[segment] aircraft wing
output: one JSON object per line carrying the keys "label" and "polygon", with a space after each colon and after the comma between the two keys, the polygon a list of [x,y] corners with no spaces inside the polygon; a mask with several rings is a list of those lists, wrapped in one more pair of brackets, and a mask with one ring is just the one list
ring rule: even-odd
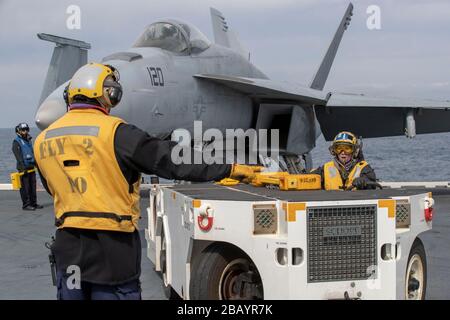
{"label": "aircraft wing", "polygon": [[420,108],[443,109],[450,108],[450,100],[444,101],[427,99],[404,98],[367,96],[363,94],[335,93],[331,93],[326,106],[331,107],[352,107],[356,106],[363,107],[378,107],[401,108]]}
{"label": "aircraft wing", "polygon": [[372,97],[360,94],[329,93],[285,82],[262,79],[206,74],[196,74],[195,78],[205,80],[231,88],[261,102],[300,104],[313,106],[324,137],[328,141],[332,140],[338,131],[351,131],[365,138],[406,135],[411,138],[418,134],[445,132],[450,132],[450,101],[445,101],[405,98]]}
{"label": "aircraft wing", "polygon": [[450,101],[444,101],[408,98],[371,97],[364,95],[353,94],[331,93],[326,104],[315,106],[316,115],[326,140],[331,141],[337,132],[344,130],[352,131],[364,137],[377,137],[403,135],[413,137],[416,133],[420,134],[429,133],[446,132],[450,131]]}
{"label": "aircraft wing", "polygon": [[266,101],[290,102],[313,105],[314,104],[325,104],[327,101],[327,93],[322,92],[322,91],[299,86],[291,83],[275,81],[267,79],[261,79],[240,77],[208,74],[197,74],[193,76],[198,79],[201,79],[225,86],[247,95],[251,98]]}

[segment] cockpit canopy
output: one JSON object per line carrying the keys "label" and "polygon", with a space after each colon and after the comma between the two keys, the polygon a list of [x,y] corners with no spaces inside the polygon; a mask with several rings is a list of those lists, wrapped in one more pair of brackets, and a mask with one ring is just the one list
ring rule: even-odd
{"label": "cockpit canopy", "polygon": [[211,44],[207,37],[194,26],[188,23],[172,19],[168,19],[164,20],[158,21],[148,26],[134,44],[133,47],[156,47],[173,52],[186,54],[193,53],[198,53],[207,49]]}

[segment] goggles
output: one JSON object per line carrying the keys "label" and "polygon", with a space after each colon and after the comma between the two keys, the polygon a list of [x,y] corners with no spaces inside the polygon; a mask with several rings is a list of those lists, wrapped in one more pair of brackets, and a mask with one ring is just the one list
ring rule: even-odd
{"label": "goggles", "polygon": [[346,154],[352,154],[353,152],[354,151],[352,146],[346,145],[337,145],[334,149],[335,153],[338,154],[342,153],[343,151]]}
{"label": "goggles", "polygon": [[29,132],[30,131],[29,127],[21,127],[23,128],[19,127],[18,130],[19,131],[25,132]]}

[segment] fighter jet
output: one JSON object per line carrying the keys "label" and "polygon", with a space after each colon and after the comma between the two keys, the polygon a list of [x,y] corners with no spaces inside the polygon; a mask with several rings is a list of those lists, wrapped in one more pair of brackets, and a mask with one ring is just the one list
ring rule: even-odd
{"label": "fighter jet", "polygon": [[[309,153],[315,146],[316,139],[322,133],[326,140],[331,140],[338,131],[345,130],[352,131],[365,138],[399,135],[413,136],[417,133],[430,133],[450,131],[450,101],[442,101],[372,97],[362,94],[347,94],[322,91],[327,79],[343,35],[350,23],[353,7],[350,2],[343,16],[332,40],[310,84],[306,85],[271,80],[250,61],[250,55],[228,25],[224,15],[214,8],[210,9],[215,44],[209,41],[205,35],[189,23],[174,19],[163,19],[150,24],[138,38],[130,49],[112,54],[102,59],[102,63],[113,65],[119,72],[124,92],[122,100],[112,113],[156,136],[170,139],[175,129],[183,128],[192,132],[194,120],[202,121],[203,129],[216,128],[222,131],[228,128],[280,129],[279,148],[287,170],[295,173],[313,166]],[[46,80],[35,119],[38,127],[43,130],[67,111],[63,98],[63,90],[76,70],[87,62],[87,51],[91,46],[85,42],[38,33],[38,38],[56,43]]]}

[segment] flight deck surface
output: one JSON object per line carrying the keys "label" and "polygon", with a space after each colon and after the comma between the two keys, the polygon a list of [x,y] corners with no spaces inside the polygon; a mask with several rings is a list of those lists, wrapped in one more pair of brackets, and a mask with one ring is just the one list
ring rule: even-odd
{"label": "flight deck surface", "polygon": [[[44,192],[38,192],[38,202],[44,205],[44,209],[35,211],[21,211],[21,201],[18,191],[0,191],[0,251],[2,255],[0,262],[0,299],[56,299],[56,288],[52,286],[48,256],[48,251],[44,244],[55,232],[52,199]],[[427,299],[450,299],[450,242],[450,189],[416,189],[401,191],[406,192],[420,193],[432,191],[435,202],[435,213],[433,221],[433,229],[421,236],[427,252],[428,268],[428,274]],[[146,255],[145,240],[143,231],[147,224],[147,216],[146,211],[149,201],[148,196],[141,199],[141,212],[140,231],[143,248],[142,253],[142,269],[141,278],[143,299],[165,299],[161,284],[161,279],[155,271],[152,264]],[[233,195],[237,192],[244,193],[246,186],[238,186],[244,190],[231,192],[223,191],[224,187],[214,185],[206,190],[200,184],[180,185],[172,188],[178,192],[189,193],[199,199],[206,194],[212,197],[219,197],[222,192],[224,198]],[[248,199],[264,199],[269,193],[272,197],[280,191],[257,188],[260,192],[268,194],[262,195],[248,194]],[[300,201],[305,198],[292,198],[289,192],[281,192],[280,197],[288,197],[294,201]],[[349,196],[357,196],[357,192],[348,192]],[[395,189],[392,194],[401,195]],[[382,190],[387,194],[392,190]],[[345,192],[338,192],[344,196]]]}

